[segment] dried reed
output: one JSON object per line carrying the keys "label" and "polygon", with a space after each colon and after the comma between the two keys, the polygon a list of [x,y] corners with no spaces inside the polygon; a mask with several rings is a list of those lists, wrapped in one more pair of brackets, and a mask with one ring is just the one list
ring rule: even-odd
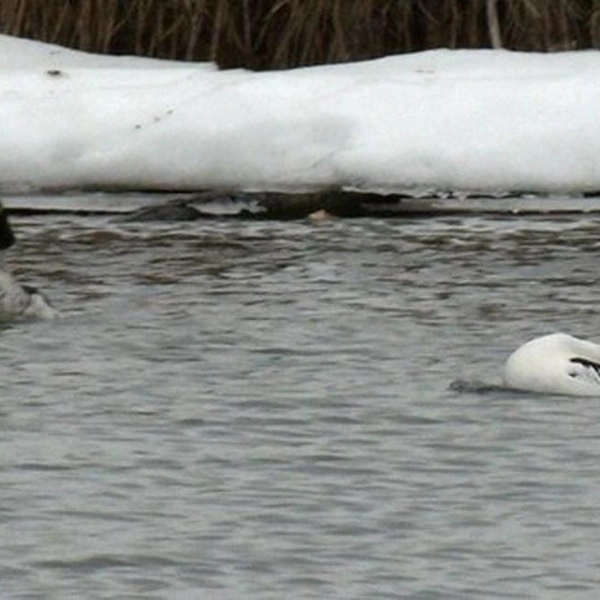
{"label": "dried reed", "polygon": [[11,34],[101,53],[132,54],[187,60],[213,60],[225,67],[275,68],[363,59],[389,54],[435,47],[504,47],[513,49],[547,51],[594,47],[600,47],[600,0],[0,0],[0,31]]}

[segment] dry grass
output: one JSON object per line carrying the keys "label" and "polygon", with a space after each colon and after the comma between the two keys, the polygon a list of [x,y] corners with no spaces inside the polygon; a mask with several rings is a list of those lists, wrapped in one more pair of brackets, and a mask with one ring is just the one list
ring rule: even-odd
{"label": "dry grass", "polygon": [[503,45],[510,49],[551,51],[577,48],[600,47],[600,0],[0,0],[0,31],[91,51],[141,55],[190,60],[214,60],[225,67],[275,68],[370,58],[388,54],[437,47],[486,47]]}

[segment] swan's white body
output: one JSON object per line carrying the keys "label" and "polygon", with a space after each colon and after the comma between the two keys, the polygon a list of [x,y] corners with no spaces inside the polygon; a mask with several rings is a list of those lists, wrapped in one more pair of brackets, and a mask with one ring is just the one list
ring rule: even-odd
{"label": "swan's white body", "polygon": [[59,316],[58,312],[37,289],[19,284],[10,274],[5,271],[0,271],[0,321],[9,321],[17,319],[40,319],[45,320],[55,318]]}
{"label": "swan's white body", "polygon": [[558,333],[537,338],[526,343],[510,355],[504,367],[504,384],[509,388],[542,393],[578,396],[600,396],[600,345],[573,337],[566,334]]}

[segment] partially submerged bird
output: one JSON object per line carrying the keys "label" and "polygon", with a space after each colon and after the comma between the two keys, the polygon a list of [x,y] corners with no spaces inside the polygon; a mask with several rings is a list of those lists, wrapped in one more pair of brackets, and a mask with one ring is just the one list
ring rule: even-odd
{"label": "partially submerged bird", "polygon": [[556,333],[536,338],[524,344],[511,354],[505,364],[503,377],[505,386],[514,389],[541,393],[580,396],[600,396],[600,345],[562,333]]}
{"label": "partially submerged bird", "polygon": [[10,274],[4,271],[0,271],[0,321],[11,321],[17,319],[36,319],[47,320],[55,318],[59,316],[59,312],[54,308],[43,294],[35,287],[18,283]]}
{"label": "partially submerged bird", "polygon": [[[51,319],[59,316],[58,312],[38,289],[32,286],[19,284],[9,272],[0,267],[0,321],[9,321],[17,319]],[[0,258],[4,251],[13,245],[15,241],[14,235],[2,206],[0,204]]]}

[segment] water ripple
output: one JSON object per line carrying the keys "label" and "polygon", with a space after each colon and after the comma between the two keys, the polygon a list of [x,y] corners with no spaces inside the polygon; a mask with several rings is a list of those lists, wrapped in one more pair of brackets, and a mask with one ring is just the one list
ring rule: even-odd
{"label": "water ripple", "polygon": [[588,336],[597,303],[598,219],[482,217],[281,223],[216,221],[187,224],[117,224],[104,217],[45,216],[15,219],[20,242],[8,259],[17,276],[42,286],[67,317],[57,324],[12,324],[2,328],[1,360],[0,571],[3,593],[10,598],[315,598],[591,598],[598,589],[600,445],[597,433],[600,405],[589,399],[543,397],[506,390],[497,385],[503,360],[514,347],[530,337],[558,329]]}

